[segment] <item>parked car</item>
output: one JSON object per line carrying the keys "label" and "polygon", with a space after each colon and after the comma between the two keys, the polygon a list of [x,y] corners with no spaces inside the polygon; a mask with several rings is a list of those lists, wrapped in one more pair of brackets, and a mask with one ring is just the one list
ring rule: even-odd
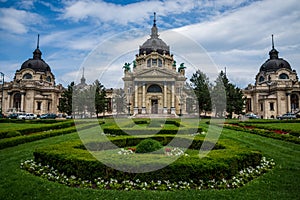
{"label": "parked car", "polygon": [[56,114],[52,113],[46,113],[48,114],[44,114],[40,116],[40,119],[55,119],[57,117]]}
{"label": "parked car", "polygon": [[17,117],[17,119],[36,119],[37,117],[38,116],[32,113],[25,113],[27,114],[22,114]]}
{"label": "parked car", "polygon": [[260,118],[256,115],[252,113],[249,113],[244,116],[250,119],[258,119]]}
{"label": "parked car", "polygon": [[280,116],[279,116],[276,118],[281,120],[284,119],[296,119],[297,118],[295,114],[291,113],[288,113],[284,114]]}
{"label": "parked car", "polygon": [[13,114],[9,114],[7,118],[12,119],[17,119],[20,114],[21,113],[11,113]]}

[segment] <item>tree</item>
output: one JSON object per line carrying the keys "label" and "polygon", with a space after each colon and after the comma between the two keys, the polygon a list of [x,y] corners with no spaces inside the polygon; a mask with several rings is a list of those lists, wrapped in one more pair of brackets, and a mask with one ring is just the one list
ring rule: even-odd
{"label": "tree", "polygon": [[197,99],[198,104],[199,114],[200,114],[203,112],[205,112],[205,116],[207,111],[211,111],[211,100],[210,91],[211,85],[209,82],[209,78],[204,73],[199,70],[197,70],[196,73],[193,74],[190,80],[191,84],[191,86],[193,89]]}
{"label": "tree", "polygon": [[73,83],[72,81],[70,85],[68,85],[67,90],[65,90],[62,94],[60,99],[59,100],[58,110],[63,113],[65,113],[69,115],[72,115],[72,100],[73,88],[75,84],[74,85],[74,81]]}
{"label": "tree", "polygon": [[[221,71],[216,81],[216,85],[214,89],[215,100],[223,98],[217,95],[221,92],[220,90],[222,86],[221,86],[223,83],[223,90],[225,90],[226,94],[226,111],[228,114],[228,118],[232,118],[233,113],[237,114],[241,114],[243,111],[245,104],[245,99],[241,89],[237,87],[233,84],[229,82],[229,80],[226,75],[223,71]],[[223,103],[221,102],[217,102],[218,105],[218,103]]]}
{"label": "tree", "polygon": [[221,117],[224,116],[224,112],[226,111],[226,104],[227,100],[226,98],[226,94],[223,77],[223,72],[221,72],[216,79],[215,82],[214,87],[213,85],[211,94],[212,98],[212,108],[215,112],[215,116],[217,117]]}
{"label": "tree", "polygon": [[121,87],[120,89],[116,89],[114,92],[114,106],[116,109],[117,114],[122,114],[126,113],[127,106],[126,99],[126,95],[123,89]]}
{"label": "tree", "polygon": [[107,106],[106,95],[105,87],[97,80],[94,82],[95,92],[95,105],[96,117],[97,115],[97,118],[99,113],[103,113],[103,117],[105,114],[105,110]]}

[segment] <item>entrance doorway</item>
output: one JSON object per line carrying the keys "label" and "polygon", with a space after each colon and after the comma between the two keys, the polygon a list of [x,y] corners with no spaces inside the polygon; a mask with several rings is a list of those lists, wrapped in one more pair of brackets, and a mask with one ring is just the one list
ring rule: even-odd
{"label": "entrance doorway", "polygon": [[152,99],[151,102],[151,113],[154,114],[158,114],[158,100],[156,99]]}
{"label": "entrance doorway", "polygon": [[16,93],[13,98],[13,107],[16,108],[17,111],[21,111],[21,94],[20,93]]}

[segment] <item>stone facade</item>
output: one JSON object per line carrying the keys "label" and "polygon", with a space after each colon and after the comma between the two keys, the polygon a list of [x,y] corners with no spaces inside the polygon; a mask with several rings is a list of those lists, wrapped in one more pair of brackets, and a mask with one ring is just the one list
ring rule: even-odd
{"label": "stone facade", "polygon": [[123,79],[124,83],[124,91],[127,98],[128,112],[134,116],[154,114],[165,115],[178,115],[186,113],[186,100],[187,96],[184,89],[186,79],[185,74],[185,68],[183,62],[177,70],[176,66],[176,62],[170,53],[170,49],[163,40],[159,39],[155,16],[154,14],[154,21],[150,37],[139,49],[139,54],[137,54],[131,70],[130,64],[125,63],[124,67],[124,75]]}
{"label": "stone facade", "polygon": [[250,85],[243,91],[246,98],[247,98],[246,107],[246,112],[250,112],[255,114],[265,119],[274,118],[278,116],[289,112],[294,113],[299,113],[299,107],[300,85],[296,71],[292,69],[290,65],[287,61],[283,59],[278,57],[279,53],[274,47],[273,35],[272,37],[272,48],[269,54],[270,58],[261,66],[260,70],[256,76],[255,81],[255,85]]}
{"label": "stone facade", "polygon": [[39,115],[46,113],[58,113],[57,107],[59,103],[59,99],[64,89],[62,85],[55,85],[55,77],[51,71],[49,66],[41,57],[42,53],[39,48],[39,41],[37,47],[33,53],[33,58],[29,59],[23,63],[20,69],[16,71],[13,81],[9,82],[5,82],[3,88],[3,103],[2,101],[3,113],[8,116],[11,113],[20,112],[33,113]]}

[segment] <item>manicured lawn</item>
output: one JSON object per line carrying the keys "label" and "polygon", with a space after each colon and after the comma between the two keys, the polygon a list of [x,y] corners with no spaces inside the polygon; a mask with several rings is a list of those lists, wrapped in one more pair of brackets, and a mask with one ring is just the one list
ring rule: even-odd
{"label": "manicured lawn", "polygon": [[242,142],[247,147],[260,150],[264,156],[275,159],[276,167],[272,171],[249,183],[240,189],[229,190],[187,191],[168,192],[156,191],[121,191],[99,190],[72,188],[56,183],[45,180],[39,177],[34,176],[25,171],[20,169],[20,162],[29,159],[33,158],[32,152],[37,148],[70,140],[78,139],[77,133],[49,138],[13,147],[0,150],[0,199],[89,199],[182,199],[275,199],[298,199],[300,194],[299,190],[300,174],[300,145],[267,138],[247,133],[225,129],[223,129],[222,138],[230,139]]}
{"label": "manicured lawn", "polygon": [[[41,125],[41,124],[25,123],[0,123],[0,131],[6,131],[17,130],[25,128],[31,128],[40,127]],[[47,124],[43,124],[46,125],[47,127]]]}

